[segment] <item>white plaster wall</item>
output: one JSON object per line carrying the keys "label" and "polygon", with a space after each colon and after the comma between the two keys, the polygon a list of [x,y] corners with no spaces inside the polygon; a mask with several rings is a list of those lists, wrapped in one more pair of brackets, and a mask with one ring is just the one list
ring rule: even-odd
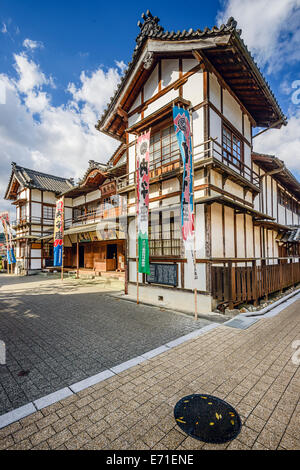
{"label": "white plaster wall", "polygon": [[[141,301],[168,308],[172,308],[176,310],[184,311],[190,313],[194,313],[195,304],[194,299],[194,293],[171,288],[164,288],[157,286],[140,286],[139,291],[139,296]],[[212,300],[210,296],[198,294],[197,299],[198,313],[207,313],[212,311]],[[136,296],[136,286],[129,283],[128,290],[129,295]],[[159,296],[163,296],[163,301],[158,300]]]}
{"label": "white plaster wall", "polygon": [[204,157],[203,153],[204,149],[204,146],[199,144],[203,144],[204,140],[204,112],[202,107],[198,110],[193,112],[192,115],[192,127],[193,137],[194,155],[194,159],[196,160]]}
{"label": "white plaster wall", "polygon": [[146,117],[153,113],[159,109],[166,105],[179,96],[179,90],[176,90],[172,89],[156,100],[148,105],[147,109],[145,109],[144,113],[144,117]]}
{"label": "white plaster wall", "polygon": [[200,185],[205,184],[204,170],[202,169],[200,170],[196,170],[194,176],[194,185],[196,186]]}
{"label": "white plaster wall", "polygon": [[244,218],[243,214],[237,214],[236,216],[237,236],[237,257],[240,258],[244,258],[245,256],[245,252],[244,233]]}
{"label": "white plaster wall", "polygon": [[219,111],[221,111],[221,88],[216,76],[212,73],[209,73],[209,97],[210,101],[214,104]]}
{"label": "white plaster wall", "polygon": [[43,202],[46,203],[55,204],[56,202],[56,197],[54,193],[48,191],[44,191],[43,196]]}
{"label": "white plaster wall", "polygon": [[205,258],[205,228],[204,209],[204,205],[202,204],[196,204],[195,207],[196,214],[195,221],[195,235],[196,257],[199,258]]}
{"label": "white plaster wall", "polygon": [[[190,76],[187,81],[183,86],[183,98],[187,100],[191,101],[192,105],[194,106],[200,104],[203,100],[203,72],[204,71],[200,70],[199,71]],[[183,65],[185,61],[186,60],[183,60]]]}
{"label": "white plaster wall", "polygon": [[161,79],[162,89],[166,87],[175,81],[179,78],[179,60],[177,59],[164,59],[162,60],[161,61]]}
{"label": "white plaster wall", "polygon": [[234,247],[234,211],[232,208],[228,207],[224,207],[225,230],[225,256],[230,258],[235,256]]}
{"label": "white plaster wall", "polygon": [[257,258],[261,257],[260,244],[260,227],[256,226],[254,226],[254,232],[255,244],[255,248],[254,257]]}
{"label": "white plaster wall", "polygon": [[246,243],[247,257],[253,257],[253,231],[252,216],[246,214]]}
{"label": "white plaster wall", "polygon": [[177,178],[172,178],[174,179],[167,180],[162,182],[162,195],[165,195],[180,190],[180,186],[179,181]]}
{"label": "white plaster wall", "polygon": [[84,196],[80,196],[78,197],[73,199],[73,207],[76,207],[84,204],[85,202],[85,198]]}
{"label": "white plaster wall", "polygon": [[243,198],[243,188],[237,184],[231,181],[232,180],[227,180],[224,187],[224,190],[241,198]]}
{"label": "white plaster wall", "polygon": [[223,92],[223,113],[224,115],[232,124],[234,126],[238,129],[241,134],[242,132],[242,112],[239,105],[226,89],[224,89]]}
{"label": "white plaster wall", "polygon": [[32,189],[31,194],[31,200],[34,201],[41,201],[41,191],[36,189]]}
{"label": "white plaster wall", "polygon": [[86,201],[89,202],[99,199],[101,196],[101,192],[100,190],[96,190],[86,194]]}
{"label": "white plaster wall", "polygon": [[[221,146],[222,142],[222,126],[221,119],[217,114],[216,112],[211,109],[209,110],[210,116],[210,134],[211,138],[216,139],[217,139],[217,141]],[[215,147],[216,151],[213,156],[219,159],[223,159],[221,155],[218,155],[222,152],[220,147],[217,145]]]}
{"label": "white plaster wall", "polygon": [[251,124],[249,119],[247,115],[245,113],[244,118],[244,136],[251,144],[252,138],[252,133]]}
{"label": "white plaster wall", "polygon": [[155,68],[148,79],[144,85],[144,101],[146,101],[149,99],[158,92],[158,66],[157,64]]}
{"label": "white plaster wall", "polygon": [[212,242],[211,247],[212,253],[212,257],[219,258],[223,258],[223,244],[222,213],[222,206],[219,204],[212,204],[211,209],[211,220]]}

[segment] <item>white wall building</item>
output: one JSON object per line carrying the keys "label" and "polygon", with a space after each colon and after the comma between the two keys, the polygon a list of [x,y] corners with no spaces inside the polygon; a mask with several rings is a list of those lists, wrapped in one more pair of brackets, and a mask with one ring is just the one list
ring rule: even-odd
{"label": "white wall building", "polygon": [[[39,239],[53,231],[56,201],[59,194],[73,187],[72,180],[47,174],[20,166],[13,162],[11,175],[4,199],[11,200],[16,209],[16,220],[10,222],[16,233],[15,239],[16,253],[16,272],[28,274],[38,271],[45,267],[49,264],[53,265],[53,254],[52,247]],[[72,209],[66,205],[65,210],[65,217],[72,217]]]}
{"label": "white wall building", "polygon": [[[127,197],[129,236],[127,247],[127,278],[126,291],[134,297],[137,291],[135,223],[136,203],[135,197],[136,167],[135,142],[137,135],[151,128],[150,169],[150,261],[154,276],[138,275],[140,300],[172,308],[194,311],[194,289],[197,288],[198,311],[206,313],[222,303],[232,306],[245,301],[252,301],[300,280],[298,257],[278,261],[283,235],[287,236],[291,228],[299,225],[299,207],[300,185],[277,159],[267,156],[252,155],[252,130],[256,127],[279,127],[285,123],[285,118],[273,94],[242,40],[233,18],[219,28],[168,33],[159,23],[159,19],[148,11],[139,25],[140,29],[132,59],[115,94],[97,125],[100,131],[117,139],[126,147],[128,173],[117,180],[118,191]],[[190,110],[193,138],[195,218],[196,224],[196,250],[198,281],[194,281],[192,272],[182,251],[180,224],[180,208],[182,177],[182,165],[172,119],[172,105],[178,105]],[[293,199],[293,209],[284,209],[278,201],[279,188]]]}

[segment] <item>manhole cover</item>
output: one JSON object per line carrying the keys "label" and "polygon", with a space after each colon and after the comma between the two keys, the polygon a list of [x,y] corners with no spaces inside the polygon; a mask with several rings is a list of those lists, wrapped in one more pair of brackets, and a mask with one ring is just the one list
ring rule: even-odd
{"label": "manhole cover", "polygon": [[179,426],[185,433],[194,438],[207,443],[215,443],[220,444],[235,439],[239,433],[241,428],[241,421],[238,414],[231,405],[216,397],[209,395],[194,394],[182,398],[175,406],[174,411],[175,420]]}

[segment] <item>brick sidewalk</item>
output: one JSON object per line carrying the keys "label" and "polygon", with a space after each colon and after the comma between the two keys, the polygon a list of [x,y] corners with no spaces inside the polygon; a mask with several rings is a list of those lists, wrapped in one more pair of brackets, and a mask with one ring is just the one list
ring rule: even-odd
{"label": "brick sidewalk", "polygon": [[[300,369],[292,363],[291,358],[295,351],[291,346],[292,342],[300,338],[300,319],[299,314],[300,300],[274,317],[260,320],[245,331],[222,326],[124,372],[25,418],[0,430],[0,449],[152,449],[156,450],[223,449],[300,449],[299,431],[300,417],[299,392],[300,388]],[[213,394],[231,403],[240,414],[243,422],[242,430],[237,439],[224,445],[209,445],[185,436],[174,422],[173,407],[182,396],[198,392]]]}

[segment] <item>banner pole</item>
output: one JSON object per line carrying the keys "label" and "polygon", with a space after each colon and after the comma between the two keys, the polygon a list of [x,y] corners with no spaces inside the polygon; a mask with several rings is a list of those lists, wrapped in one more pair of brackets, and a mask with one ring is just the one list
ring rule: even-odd
{"label": "banner pole", "polygon": [[137,183],[138,177],[137,179],[138,174],[137,163],[137,152],[136,150],[137,140],[136,138],[135,145],[135,189],[136,209],[136,217],[135,221],[136,223],[136,297],[137,295],[136,303],[139,304],[139,282],[138,263],[138,192]]}
{"label": "banner pole", "polygon": [[[194,269],[197,269],[196,258],[195,234],[196,228],[195,204],[194,185],[194,143],[193,139],[192,114],[190,110],[189,111],[190,120],[191,126],[191,141],[192,147],[191,151],[192,173],[193,183],[192,187],[193,195],[193,205],[194,227],[194,231],[193,235],[194,241],[193,239],[194,245]],[[197,299],[197,287],[196,288],[195,286],[194,291],[195,315],[194,316],[196,322],[198,320]]]}

